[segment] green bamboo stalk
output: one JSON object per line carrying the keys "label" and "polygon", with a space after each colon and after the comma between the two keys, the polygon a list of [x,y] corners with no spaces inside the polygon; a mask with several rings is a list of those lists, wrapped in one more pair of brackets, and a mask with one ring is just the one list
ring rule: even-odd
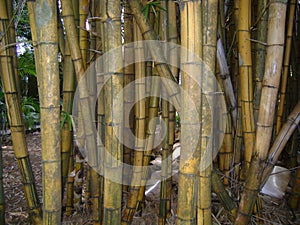
{"label": "green bamboo stalk", "polygon": [[[133,62],[134,56],[133,51],[134,45],[129,43],[133,42],[133,16],[130,9],[128,4],[125,3],[124,28],[124,45],[125,43],[124,52],[124,62],[127,66],[124,69],[124,87],[125,87],[135,80],[135,69],[134,64],[127,65],[126,61]],[[131,111],[131,106],[134,101],[134,91],[124,92],[124,143],[123,162],[128,165],[132,165],[131,153],[134,148],[134,140],[131,134],[134,128],[134,114],[132,109]],[[130,181],[131,173],[129,170],[123,170],[123,191],[126,193],[128,190]]]}
{"label": "green bamboo stalk", "polygon": [[6,47],[10,42],[7,27],[9,23],[6,4],[5,0],[1,0],[0,3],[0,30],[2,34],[1,38],[0,47],[0,60],[1,78],[3,85],[4,93],[6,101],[9,120],[14,149],[15,157],[16,157],[21,175],[21,180],[24,186],[25,194],[26,199],[28,207],[28,211],[32,221],[35,224],[41,224],[42,220],[41,218],[42,214],[38,197],[35,186],[35,183],[27,148],[25,138],[25,132],[20,101],[20,100],[15,78],[13,64],[13,58],[11,54],[11,50]]}
{"label": "green bamboo stalk", "polygon": [[[16,36],[14,20],[14,5],[13,7],[14,1],[12,1],[6,0],[7,9],[10,26],[8,27],[9,31],[8,30],[9,34],[10,43],[16,43]],[[18,61],[17,56],[16,45],[14,45],[9,48],[9,49],[13,58],[13,67],[15,71],[14,74],[16,75],[15,80],[16,78],[16,85],[18,92],[20,96],[19,96],[21,99],[21,94],[22,92],[21,87],[21,83],[20,78],[18,75]]]}
{"label": "green bamboo stalk", "polygon": [[[72,213],[72,212],[74,205],[74,179],[75,175],[74,170],[75,169],[74,164],[74,152],[72,148],[71,150],[69,160],[69,164],[67,181],[66,188],[66,209],[65,214],[66,216],[70,216]],[[72,147],[74,147],[73,145]]]}
{"label": "green bamboo stalk", "polygon": [[254,115],[254,120],[257,121],[258,116],[258,112],[260,101],[262,85],[264,71],[265,65],[266,49],[267,45],[263,44],[267,42],[267,35],[268,13],[268,8],[269,0],[261,0],[263,1],[258,1],[258,5],[257,12],[259,15],[259,19],[257,25],[257,40],[260,41],[255,44],[255,65],[253,69],[253,71],[255,78],[255,85],[253,101]]}
{"label": "green bamboo stalk", "polygon": [[230,220],[233,222],[236,216],[237,212],[237,206],[233,199],[231,198],[220,179],[216,171],[214,169],[212,172],[212,188],[213,190],[217,195],[220,201],[226,210],[228,214]]}
{"label": "green bamboo stalk", "polygon": [[69,170],[70,155],[72,146],[73,134],[72,130],[72,126],[70,126],[70,117],[72,113],[74,90],[75,92],[75,75],[74,68],[70,53],[69,44],[65,42],[65,50],[63,54],[64,55],[63,60],[63,98],[62,109],[65,121],[61,130],[61,148],[62,156],[61,154],[62,162],[62,187],[65,187],[65,184],[68,178]]}
{"label": "green bamboo stalk", "polygon": [[[262,171],[264,167],[263,165],[267,158],[272,132],[273,121],[279,83],[280,81],[281,70],[283,57],[283,51],[285,28],[286,6],[286,1],[278,2],[271,0],[269,10],[268,35],[268,41],[267,54],[264,77],[264,84],[262,91],[259,112],[256,135],[254,153],[254,158],[252,159],[248,177],[247,177],[244,191],[241,198],[238,215],[234,224],[247,224],[250,218],[258,193],[262,180]],[[274,69],[274,63],[277,65]]]}

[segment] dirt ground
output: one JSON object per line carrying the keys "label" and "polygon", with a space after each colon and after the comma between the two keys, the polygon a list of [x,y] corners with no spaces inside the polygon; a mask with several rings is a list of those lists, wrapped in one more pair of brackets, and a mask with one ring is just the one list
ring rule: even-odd
{"label": "dirt ground", "polygon": [[[3,158],[4,166],[3,177],[6,207],[6,224],[30,224],[30,223],[26,209],[26,203],[16,161],[14,157],[13,148],[8,136],[7,140],[3,145]],[[261,196],[263,206],[261,214],[260,224],[300,224],[300,211],[296,212],[292,212],[288,209],[285,198],[281,200],[272,198],[267,196]],[[146,206],[143,212],[138,212],[133,221],[133,225],[156,225],[157,223],[159,207],[159,186],[146,196]],[[38,194],[39,194],[41,200],[41,174],[41,156],[40,133],[37,132],[31,133],[26,136],[30,154],[30,158],[36,181]],[[213,195],[213,205],[212,209],[213,217],[213,223],[225,225],[228,224],[232,224],[227,218],[224,209],[217,199],[215,195]],[[84,211],[79,213],[75,211],[72,216],[68,217],[64,216],[64,220],[62,224],[91,224],[90,215]],[[177,192],[177,184],[175,178],[173,183],[172,204],[172,216],[168,219],[168,224],[175,224],[175,219]],[[257,218],[253,217],[251,224],[259,224]]]}

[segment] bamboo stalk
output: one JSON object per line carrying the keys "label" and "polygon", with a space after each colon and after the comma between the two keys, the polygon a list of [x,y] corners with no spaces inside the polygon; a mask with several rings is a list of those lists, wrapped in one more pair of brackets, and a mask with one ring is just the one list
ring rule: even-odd
{"label": "bamboo stalk", "polygon": [[[122,224],[126,224],[130,223],[137,206],[140,189],[143,167],[143,157],[144,153],[143,151],[145,144],[146,111],[146,106],[145,93],[146,89],[145,78],[145,62],[139,62],[135,64],[135,127],[135,141],[133,165],[133,171],[130,188],[129,196],[126,204],[126,208],[123,214],[122,219]],[[135,58],[140,59],[144,58],[144,45],[140,42],[142,39],[142,34],[134,19],[134,38]]]}
{"label": "bamboo stalk", "polygon": [[226,126],[224,140],[221,148],[219,154],[219,167],[220,171],[224,172],[225,175],[224,180],[224,185],[227,186],[229,185],[229,178],[231,177],[230,173],[233,157],[233,142],[231,126],[231,119],[228,113],[225,115],[226,121]]}
{"label": "bamboo stalk", "polygon": [[[97,190],[98,184],[97,174],[98,166],[97,145],[95,135],[93,128],[93,122],[91,105],[89,97],[87,78],[84,75],[85,68],[84,63],[79,46],[79,42],[77,36],[74,17],[73,6],[71,1],[67,0],[62,2],[62,17],[64,21],[66,32],[68,42],[70,47],[71,53],[71,57],[73,61],[75,69],[77,80],[79,87],[79,102],[78,109],[79,107],[78,116],[78,134],[77,139],[82,149],[84,146],[84,140],[86,143],[86,149],[88,149],[87,156],[89,166],[93,168],[91,172],[92,179],[91,180],[91,185],[93,188],[93,190]],[[97,200],[92,200],[96,202],[94,202],[93,207],[93,212],[97,214],[98,208]],[[93,198],[97,199],[99,194],[93,193]]]}
{"label": "bamboo stalk", "polygon": [[296,4],[296,0],[292,0],[289,4],[290,8],[289,7],[289,12],[287,24],[287,29],[285,47],[284,57],[283,66],[283,72],[281,80],[280,95],[280,99],[279,99],[277,116],[276,123],[276,127],[275,134],[277,135],[279,132],[281,127],[284,108],[284,104],[286,96],[287,83],[287,79],[289,75],[290,67],[291,46],[292,42],[292,37],[294,21]]}
{"label": "bamboo stalk", "polygon": [[[47,92],[40,92],[41,129],[42,149],[43,185],[43,224],[59,224],[61,220],[61,168],[60,135],[57,131],[60,127],[59,86],[59,76],[57,56],[58,52],[57,19],[57,12],[56,3],[53,1],[37,1],[36,6],[36,22],[40,62],[39,63],[41,73],[38,76],[40,90],[47,90]],[[47,16],[48,20],[45,25],[40,18]]]}
{"label": "bamboo stalk", "polygon": [[[154,62],[161,62],[157,65],[157,73],[163,78],[167,78],[162,80],[169,95],[173,104],[178,111],[180,110],[180,101],[178,87],[176,84],[177,82],[170,68],[167,64],[161,46],[154,42],[148,42],[148,47]],[[143,6],[139,0],[127,0],[128,4],[129,4],[133,14],[145,40],[157,40],[157,37],[149,23],[149,22],[145,17],[143,13]],[[168,82],[168,80],[174,82]]]}
{"label": "bamboo stalk", "polygon": [[123,89],[123,75],[121,70],[114,67],[116,66],[110,66],[109,62],[113,60],[115,65],[123,65],[122,53],[120,48],[121,44],[121,8],[119,0],[105,0],[106,8],[106,15],[102,18],[103,26],[103,43],[106,43],[103,47],[105,53],[115,48],[119,49],[116,53],[107,57],[108,61],[104,62],[104,77],[107,81],[104,86],[105,127],[105,147],[106,149],[104,161],[105,165],[104,170],[104,201],[103,224],[114,224],[119,225],[121,222],[121,210],[122,188],[121,181],[122,183],[122,173],[121,162],[123,158],[123,147],[120,140],[116,136],[114,133],[118,134],[119,138],[123,136],[123,129],[122,125],[123,121],[123,97],[122,95],[118,102],[115,95]]}
{"label": "bamboo stalk", "polygon": [[212,188],[213,190],[217,195],[220,201],[228,213],[229,219],[233,222],[236,216],[237,212],[237,206],[233,199],[230,196],[224,186],[215,170],[213,170],[212,173]]}
{"label": "bamboo stalk", "polygon": [[2,142],[3,138],[1,136],[0,141],[0,224],[3,225],[5,224],[5,199],[3,185],[3,157]]}
{"label": "bamboo stalk", "polygon": [[252,75],[252,68],[251,49],[250,36],[251,0],[240,0],[239,11],[238,36],[239,62],[239,70],[241,94],[241,102],[242,110],[241,114],[242,122],[242,127],[244,140],[245,152],[244,160],[241,177],[243,179],[245,178],[249,168],[251,159],[253,153],[253,149],[255,137],[255,131],[253,109],[253,98]]}
{"label": "bamboo stalk", "polygon": [[[172,156],[173,142],[170,136],[173,135],[173,141],[174,139],[175,131],[174,127],[175,125],[174,121],[175,115],[174,106],[172,110],[174,114],[170,114],[170,106],[173,106],[167,101],[168,97],[167,93],[165,89],[163,89],[161,94],[162,96],[161,104],[162,110],[162,120],[165,126],[164,132],[165,135],[163,140],[162,149],[162,166],[161,175],[160,196],[159,219],[159,224],[167,224],[167,220],[171,214],[171,206],[172,184]],[[174,26],[174,22],[169,24],[168,7],[167,1],[160,1],[160,7],[164,9],[159,11],[158,24],[160,24],[159,29],[159,34],[161,40],[166,42],[169,38],[168,30],[169,32],[168,26]],[[164,45],[163,48],[164,54],[166,59],[169,59],[169,50],[167,45]],[[171,66],[172,72],[175,72],[174,75],[177,73]],[[173,119],[173,124],[169,124],[169,121]],[[173,133],[170,133],[170,128],[173,129]],[[176,29],[176,23],[175,25],[175,31]],[[176,13],[175,16],[176,19]],[[169,117],[172,116],[172,118]]]}
{"label": "bamboo stalk", "polygon": [[[10,43],[16,43],[16,36],[14,20],[14,8],[13,6],[14,2],[12,1],[6,0],[6,1],[8,16],[10,22],[10,26],[8,27],[9,31],[8,30],[9,34]],[[21,88],[21,83],[20,78],[18,75],[18,65],[17,52],[16,45],[14,45],[9,48],[10,52],[11,51],[10,55],[11,54],[13,58],[13,63],[12,61],[15,76],[16,82],[16,86],[19,94],[20,100],[22,91]]]}
{"label": "bamboo stalk", "polygon": [[63,62],[63,96],[62,111],[65,113],[66,119],[63,126],[61,130],[61,148],[62,156],[61,154],[62,162],[62,187],[64,187],[66,182],[68,178],[69,170],[70,154],[72,146],[73,135],[72,128],[69,123],[70,118],[66,118],[72,114],[72,107],[73,99],[75,88],[75,77],[73,63],[71,59],[70,51],[68,42],[67,44],[66,42],[65,47]]}
{"label": "bamboo stalk", "polygon": [[165,134],[163,142],[162,151],[162,162],[161,177],[160,196],[159,219],[159,224],[167,224],[167,218],[169,218],[171,214],[171,202],[172,186],[168,185],[168,181],[172,174],[171,165],[172,164],[170,148],[169,141],[169,108],[168,110],[169,104],[166,95],[166,91],[162,89],[162,120],[165,126],[164,134],[165,132]]}
{"label": "bamboo stalk", "polygon": [[217,59],[218,65],[220,69],[220,77],[223,84],[224,90],[225,95],[230,113],[234,129],[238,128],[237,127],[237,114],[238,114],[236,98],[234,94],[233,87],[228,67],[226,60],[226,57],[221,39],[218,39],[217,44]]}
{"label": "bamboo stalk", "polygon": [[[217,115],[219,105],[217,101],[216,94],[217,90],[215,84],[211,84],[205,76],[206,70],[202,70],[202,87],[205,87],[205,91],[202,92],[200,110],[202,114],[202,128],[200,136],[200,145],[201,156],[200,169],[198,181],[198,197],[197,224],[212,224],[211,209],[211,180],[212,160],[213,152],[218,144],[217,131],[219,128],[219,122],[214,118],[220,118]],[[218,0],[208,0],[202,2],[202,20],[203,38],[202,42],[203,54],[203,62],[214,75],[215,73],[215,67],[217,47],[217,26],[218,4]],[[212,103],[214,108],[212,113],[210,110],[208,103]],[[212,139],[212,146],[209,145],[209,139]]]}
{"label": "bamboo stalk", "polygon": [[[181,153],[179,169],[178,194],[177,219],[176,224],[196,224],[197,186],[197,181],[196,177],[199,171],[200,153],[200,144],[198,139],[199,137],[194,134],[201,134],[201,127],[200,123],[201,119],[201,90],[196,81],[201,82],[199,61],[201,61],[202,53],[202,20],[201,1],[188,1],[182,3],[180,16],[181,22],[181,42],[182,46],[190,51],[193,51],[199,58],[191,57],[182,51],[181,62],[182,88],[188,93],[186,94],[182,93],[181,127]],[[189,101],[188,101],[191,97],[197,109],[196,115],[193,115]],[[195,74],[194,79],[190,76],[191,72]],[[201,196],[201,201],[205,201]],[[210,192],[206,194],[210,196]]]}
{"label": "bamboo stalk", "polygon": [[[74,205],[74,200],[73,202],[74,196],[74,179],[75,175],[74,161],[74,152],[72,148],[71,150],[69,160],[69,164],[67,181],[66,188],[66,209],[65,214],[66,216],[70,216],[72,213],[72,212]],[[72,147],[74,147],[73,144]]]}
{"label": "bamboo stalk", "polygon": [[[143,169],[142,176],[140,191],[138,199],[138,203],[137,208],[141,208],[144,201],[145,191],[145,189],[149,173],[149,165],[152,154],[152,151],[154,147],[155,134],[156,126],[156,117],[158,116],[159,104],[159,99],[160,98],[156,97],[160,95],[161,85],[161,81],[157,72],[156,67],[153,67],[152,72],[153,70],[153,73],[151,77],[151,83],[150,87],[151,87],[149,103],[148,110],[148,118],[146,132],[146,141],[144,149],[143,165],[145,165]],[[153,122],[148,122],[151,121]]]}
{"label": "bamboo stalk", "polygon": [[284,149],[289,139],[290,138],[300,122],[300,102],[298,102],[298,103],[290,114],[287,119],[287,121],[282,127],[270,149],[268,156],[268,159],[267,159],[265,168],[263,172],[263,176],[262,180],[263,180],[261,187],[263,185],[272,171],[274,166],[278,160],[280,155]]}
{"label": "bamboo stalk", "polygon": [[80,0],[79,3],[79,44],[82,58],[84,67],[85,69],[87,65],[87,61],[88,39],[88,32],[86,28],[86,20],[88,15],[89,7],[89,1],[87,0]]}
{"label": "bamboo stalk", "polygon": [[[163,132],[165,135],[163,139],[162,148],[162,160],[160,192],[160,196],[159,217],[158,223],[162,225],[167,223],[167,218],[169,218],[171,214],[171,205],[172,183],[171,177],[172,173],[172,158],[171,152],[174,144],[170,145],[170,135],[172,135],[169,130],[170,126],[169,121],[169,105],[172,105],[167,101],[168,97],[166,89],[162,89],[162,94],[161,92],[162,98],[161,102],[162,112],[162,121],[165,128]],[[168,24],[168,20],[167,1],[161,1],[159,6],[166,10],[165,11],[161,10],[159,12],[159,16],[157,19],[159,31],[158,33],[160,36],[160,40],[164,41],[168,41],[168,30],[167,26]],[[168,49],[166,45],[163,45],[163,50],[165,58],[168,59]],[[175,117],[175,114],[172,115]],[[170,68],[173,69],[173,67]]]}
{"label": "bamboo stalk", "polygon": [[[127,66],[124,69],[124,87],[125,87],[134,81],[135,77],[135,69],[134,64],[129,65],[125,62],[134,62],[134,56],[133,51],[134,45],[129,43],[133,42],[133,27],[134,29],[133,20],[133,16],[130,9],[128,4],[125,4],[124,27],[124,42],[125,46],[124,49],[124,62]],[[134,91],[129,91],[124,93],[124,143],[123,162],[128,165],[132,165],[132,161],[131,154],[134,148],[134,139],[131,134],[134,128],[134,114],[132,109],[131,111],[131,106],[134,102]],[[130,182],[131,175],[131,171],[124,169],[125,167],[123,169],[123,191],[127,193]]]}
{"label": "bamboo stalk", "polygon": [[253,102],[254,114],[254,120],[257,121],[260,101],[263,78],[263,77],[265,65],[266,49],[267,45],[261,44],[267,42],[267,35],[268,13],[268,8],[269,0],[261,0],[263,1],[258,1],[258,6],[257,11],[260,17],[257,26],[257,39],[259,42],[255,44],[256,48],[255,49],[255,65],[253,71],[255,78],[255,85]]}
{"label": "bamboo stalk", "polygon": [[8,19],[7,9],[5,0],[1,0],[0,3],[0,30],[3,36],[1,36],[0,48],[4,50],[0,50],[0,60],[1,78],[3,85],[4,93],[6,101],[9,121],[14,149],[14,153],[18,163],[19,168],[21,175],[21,180],[24,186],[25,194],[26,199],[28,207],[28,211],[32,221],[35,224],[42,224],[42,214],[38,197],[35,186],[35,183],[27,148],[25,138],[25,132],[20,101],[18,90],[16,84],[15,75],[13,74],[15,71],[13,67],[13,59],[11,55],[10,56],[11,50],[4,46],[9,45],[9,34],[4,32],[7,31]]}
{"label": "bamboo stalk", "polygon": [[[238,59],[239,61],[238,52],[238,42],[239,36],[237,32],[238,31],[239,23],[239,9],[240,1],[236,0],[234,0],[233,5],[233,17],[234,25],[235,29],[232,29],[236,32],[233,35],[233,39],[230,45],[232,49],[233,61],[232,59],[231,67],[233,71],[232,74],[232,80],[237,101],[237,108],[238,106],[237,115],[238,113],[237,118],[236,126],[237,124],[236,132],[234,138],[234,165],[233,180],[238,181],[240,177],[240,170],[241,166],[240,166],[242,159],[243,141],[242,122],[242,118],[241,113],[242,115],[241,92],[241,88],[239,84],[239,66]],[[238,188],[235,188],[236,192],[238,192]]]}
{"label": "bamboo stalk", "polygon": [[286,10],[286,1],[278,2],[271,0],[269,10],[268,35],[268,41],[267,54],[264,77],[264,84],[262,90],[257,127],[254,152],[254,157],[252,160],[248,176],[246,180],[245,189],[240,200],[238,216],[234,224],[247,224],[250,218],[258,193],[262,180],[262,175],[263,165],[267,158],[272,132],[272,127],[274,118],[274,114],[281,71],[283,56],[283,51]]}
{"label": "bamboo stalk", "polygon": [[[98,60],[95,66],[97,85],[98,101],[97,114],[97,118],[98,126],[97,124],[98,132],[98,143],[98,167],[100,176],[98,181],[99,183],[99,210],[98,208],[99,214],[99,224],[103,224],[103,213],[104,189],[103,191],[104,185],[104,176],[103,178],[104,170],[104,165],[105,143],[105,119],[104,96],[104,90],[102,89],[99,94],[98,86],[104,87],[104,76],[103,74],[104,70],[103,66],[103,62]],[[103,46],[105,46],[105,43],[103,43],[102,35],[103,29],[103,25],[102,21],[98,19],[96,22],[96,28],[97,34],[96,43],[97,51],[103,52]],[[103,12],[105,14],[105,1],[101,1],[97,3],[95,17],[101,17]]]}
{"label": "bamboo stalk", "polygon": [[[176,44],[178,43],[178,33],[176,19],[176,2],[172,1],[167,1],[167,6],[168,14],[167,24],[168,42]],[[173,104],[169,103],[169,117],[168,121],[169,143],[169,153],[168,158],[172,154],[173,146],[175,139],[176,117],[176,110]],[[173,74],[179,81],[179,59],[178,55],[179,53],[177,48],[171,48],[167,50],[168,58],[171,68]],[[171,214],[172,181],[172,176],[168,176],[168,178],[166,182],[168,198],[170,199],[170,204],[167,204],[166,209],[168,218]],[[172,162],[168,162],[168,174],[172,174]]]}
{"label": "bamboo stalk", "polygon": [[296,171],[295,177],[294,178],[294,182],[290,198],[289,197],[288,205],[292,208],[290,209],[297,210],[299,208],[300,204],[300,197],[299,199],[300,191],[300,169],[299,167]]}

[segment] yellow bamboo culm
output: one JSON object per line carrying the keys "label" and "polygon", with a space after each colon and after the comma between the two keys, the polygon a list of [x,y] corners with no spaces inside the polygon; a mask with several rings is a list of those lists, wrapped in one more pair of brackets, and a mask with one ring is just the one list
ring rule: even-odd
{"label": "yellow bamboo culm", "polygon": [[42,160],[43,184],[43,224],[59,224],[61,220],[61,195],[62,191],[61,178],[61,159],[60,136],[60,132],[56,132],[60,129],[60,108],[59,71],[57,58],[58,52],[57,19],[57,6],[55,1],[37,1],[36,4],[35,22],[37,30],[37,40],[39,56],[39,74],[37,74],[40,90],[48,90],[44,92],[42,91],[39,92],[41,119]]}
{"label": "yellow bamboo culm", "polygon": [[[262,89],[257,126],[255,142],[254,154],[246,181],[245,188],[240,201],[238,215],[234,225],[247,224],[252,214],[253,207],[257,198],[262,180],[264,165],[267,158],[271,140],[275,109],[277,98],[277,94],[280,81],[281,70],[282,66],[285,29],[286,7],[287,1],[274,1],[270,1],[268,29],[268,43],[264,77],[264,83]],[[278,66],[274,69],[274,62]]]}
{"label": "yellow bamboo culm", "polygon": [[289,75],[290,67],[290,61],[291,51],[292,41],[293,29],[295,13],[296,5],[296,0],[292,0],[289,4],[289,11],[287,28],[286,39],[284,56],[283,65],[283,74],[282,74],[279,97],[280,97],[279,102],[277,115],[276,126],[275,134],[277,135],[280,131],[282,122],[285,100],[286,97],[287,81]]}
{"label": "yellow bamboo culm", "polygon": [[[16,157],[21,175],[21,180],[24,187],[25,197],[27,202],[29,215],[33,224],[42,224],[42,213],[39,200],[36,189],[34,178],[28,153],[28,151],[25,139],[25,131],[20,100],[20,94],[18,90],[16,77],[19,75],[13,73],[17,72],[13,66],[13,62],[14,60],[12,52],[13,50],[6,46],[11,43],[10,37],[11,33],[7,31],[9,23],[8,10],[5,0],[1,0],[0,3],[0,43],[0,72],[7,109],[13,144],[15,157]],[[34,21],[31,28],[35,29]]]}
{"label": "yellow bamboo culm", "polygon": [[239,6],[239,12],[238,35],[238,40],[239,62],[239,71],[241,94],[241,107],[242,129],[243,133],[245,150],[244,159],[241,176],[242,179],[245,179],[247,172],[249,168],[253,150],[255,135],[255,130],[253,108],[253,99],[252,70],[251,47],[250,39],[251,9],[251,0],[241,0]]}
{"label": "yellow bamboo culm", "polygon": [[[201,69],[200,65],[202,54],[202,18],[201,1],[186,1],[182,3],[180,15],[181,26],[181,46],[196,54],[191,56],[183,51],[181,53],[181,71],[182,88],[187,92],[186,94],[182,93],[181,127],[181,153],[179,169],[178,194],[177,219],[176,222],[177,225],[186,224],[196,224],[197,219],[196,215],[197,198],[197,178],[199,174],[200,150],[199,135],[200,137],[202,115],[200,110],[194,115],[190,109],[189,99],[192,98],[196,108],[201,109],[201,90],[199,87],[199,83],[201,83]],[[198,199],[198,208],[202,207]],[[202,189],[199,193],[204,189],[199,185],[198,189]],[[202,195],[201,197],[200,196],[201,201],[205,201]],[[204,182],[200,185],[206,186]],[[210,196],[210,192],[205,194]],[[195,75],[191,78],[191,74]]]}
{"label": "yellow bamboo culm", "polygon": [[[219,149],[214,149],[218,144],[218,140],[216,130],[223,127],[221,124],[216,124],[215,117],[219,118],[221,115],[215,114],[221,110],[216,109],[220,106],[217,101],[217,88],[216,84],[211,82],[212,79],[209,76],[207,70],[215,74],[215,68],[217,44],[217,28],[218,6],[218,0],[209,0],[207,1],[202,1],[202,52],[203,62],[205,66],[202,68],[201,75],[201,86],[203,90],[201,97],[200,111],[202,114],[201,122],[202,126],[200,134],[200,145],[201,159],[199,167],[200,168],[198,182],[197,224],[212,224],[211,207],[211,175],[212,169],[213,151],[217,151]],[[212,113],[209,104],[209,103],[213,105]],[[209,144],[209,140],[213,141],[212,142],[211,148]]]}
{"label": "yellow bamboo culm", "polygon": [[[143,157],[144,153],[143,151],[145,143],[146,112],[146,106],[145,93],[146,89],[145,76],[145,62],[135,63],[135,101],[136,103],[134,107],[135,111],[135,140],[133,165],[135,166],[133,171],[128,199],[126,204],[126,208],[123,214],[122,219],[122,224],[126,224],[130,223],[136,210],[138,202],[138,197],[140,192],[140,188],[142,176],[143,166]],[[138,41],[142,41],[142,34],[134,19],[134,41],[135,39],[134,48],[134,52],[135,58],[139,59],[144,58],[144,45]]]}
{"label": "yellow bamboo culm", "polygon": [[[117,93],[121,92],[123,85],[123,74],[122,67],[123,63],[121,47],[122,42],[121,33],[121,8],[119,0],[105,0],[104,2],[106,7],[100,10],[107,10],[101,19],[103,24],[102,39],[105,44],[103,47],[104,52],[108,52],[113,49],[118,49],[113,55],[109,55],[103,65],[104,73],[104,78],[106,81],[104,87],[105,127],[105,150],[106,148],[104,159],[104,176],[103,223],[109,225],[117,225],[121,224],[122,179],[122,172],[121,163],[123,159],[123,146],[118,137],[123,137],[123,94],[117,98]],[[116,66],[110,66],[110,62],[113,61]]]}

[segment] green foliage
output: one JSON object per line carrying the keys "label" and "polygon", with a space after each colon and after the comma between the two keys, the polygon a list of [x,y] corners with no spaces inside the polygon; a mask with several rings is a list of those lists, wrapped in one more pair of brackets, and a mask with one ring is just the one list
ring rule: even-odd
{"label": "green foliage", "polygon": [[180,117],[176,112],[176,127],[179,128],[181,126]]}
{"label": "green foliage", "polygon": [[16,28],[17,37],[20,37],[27,40],[32,40],[31,35],[30,25],[28,13],[27,4],[25,4],[23,8],[22,5],[23,7],[22,3],[21,5],[17,5],[16,10],[15,8],[16,21],[18,21],[17,24],[17,30]]}
{"label": "green foliage", "polygon": [[70,131],[72,131],[72,116],[66,112],[65,111],[61,111],[61,120],[60,127],[62,130],[62,126],[63,127],[65,123],[67,124]]}
{"label": "green foliage", "polygon": [[34,56],[33,52],[30,49],[26,48],[24,53],[20,55],[19,54],[18,61],[18,70],[19,74],[21,77],[30,76],[36,76],[36,72]]}
{"label": "green foliage", "polygon": [[38,100],[34,98],[30,97],[24,96],[22,100],[22,110],[24,118],[25,128],[27,129],[31,129],[40,122],[40,109]]}
{"label": "green foliage", "polygon": [[143,10],[144,12],[145,17],[148,18],[149,16],[150,11],[151,11],[156,15],[154,16],[158,16],[158,12],[161,10],[166,11],[166,9],[160,6],[160,1],[158,0],[150,0],[145,6]]}

